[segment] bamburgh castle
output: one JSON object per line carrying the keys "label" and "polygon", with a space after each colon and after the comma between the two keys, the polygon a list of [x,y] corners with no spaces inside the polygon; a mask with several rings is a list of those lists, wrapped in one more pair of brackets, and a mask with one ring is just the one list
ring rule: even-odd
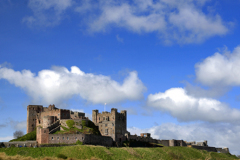
{"label": "bamburgh castle", "polygon": [[[92,121],[87,117],[85,117],[85,113],[78,112],[74,112],[70,110],[60,109],[56,108],[55,105],[49,105],[48,107],[44,107],[41,105],[28,105],[27,108],[27,133],[30,133],[36,129],[36,141],[16,142],[0,142],[0,145],[3,145],[7,147],[14,144],[16,146],[20,145],[29,146],[38,146],[42,144],[56,144],[62,143],[69,144],[73,144],[80,140],[84,144],[88,144],[108,146],[121,146],[124,141],[136,141],[153,143],[160,144],[164,146],[184,146],[216,152],[229,153],[229,148],[220,148],[210,147],[207,145],[207,141],[201,142],[187,142],[183,140],[165,140],[153,139],[150,133],[141,133],[140,136],[135,135],[131,135],[127,130],[127,111],[125,110],[119,112],[114,108],[111,109],[111,112],[105,112],[99,113],[98,109],[92,111]],[[73,133],[63,134],[57,133],[64,130],[68,126],[67,123],[70,119],[74,123],[74,127],[80,129],[84,128],[82,127],[83,122],[87,124],[93,124],[100,134],[91,134],[77,131]]]}

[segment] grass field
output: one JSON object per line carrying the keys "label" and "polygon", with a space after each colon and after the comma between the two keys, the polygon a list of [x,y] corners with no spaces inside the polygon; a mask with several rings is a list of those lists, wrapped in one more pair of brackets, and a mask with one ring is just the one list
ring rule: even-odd
{"label": "grass field", "polygon": [[[158,159],[167,160],[172,160],[183,159],[190,160],[194,159],[205,160],[229,160],[238,159],[237,157],[229,154],[217,153],[198,150],[193,148],[183,147],[168,147],[146,148],[140,148],[121,147],[123,148],[97,146],[85,145],[77,145],[75,146],[53,147],[31,148],[0,148],[0,160],[25,160],[42,159],[46,160],[61,159],[75,160],[76,159],[88,159],[95,160],[93,159],[112,160],[123,160],[128,159],[135,160],[139,159],[150,160],[160,160]],[[63,158],[57,158],[61,156]]]}

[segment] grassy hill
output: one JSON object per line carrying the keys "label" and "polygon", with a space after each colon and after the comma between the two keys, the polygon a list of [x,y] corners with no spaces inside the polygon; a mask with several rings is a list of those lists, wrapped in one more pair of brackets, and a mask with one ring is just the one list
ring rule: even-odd
{"label": "grassy hill", "polygon": [[8,142],[19,141],[25,141],[32,140],[36,140],[36,128],[35,130],[31,132],[26,134],[23,136],[16,139],[13,139]]}
{"label": "grassy hill", "polygon": [[[88,123],[84,120],[81,121],[81,124],[76,123],[72,120],[69,120],[65,123],[67,123],[68,128],[63,126],[60,126],[65,130],[58,131],[53,134],[73,134],[77,132],[83,133],[86,134],[92,134],[101,135],[98,129],[92,121],[88,121]],[[82,129],[80,129],[74,126],[82,126]]]}
{"label": "grassy hill", "polygon": [[[147,160],[160,160],[158,159],[167,160],[172,160],[183,159],[190,160],[194,159],[203,160],[209,159],[207,160],[229,160],[238,159],[237,157],[230,154],[217,153],[213,152],[209,152],[186,147],[170,147],[142,148],[138,148],[124,147],[120,148],[112,147],[109,148],[100,146],[80,145],[75,146],[53,147],[31,148],[0,148],[0,160],[7,159],[15,160],[22,159],[32,160],[32,158],[37,158],[46,160],[50,160],[57,159],[57,157],[61,157],[64,159],[72,160],[81,159],[89,159],[116,160],[123,160],[127,159],[136,160],[142,159]],[[14,157],[7,157],[9,156],[16,156]]]}

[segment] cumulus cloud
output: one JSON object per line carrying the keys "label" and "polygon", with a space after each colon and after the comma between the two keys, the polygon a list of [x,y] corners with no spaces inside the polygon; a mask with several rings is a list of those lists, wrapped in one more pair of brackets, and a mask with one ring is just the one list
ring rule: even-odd
{"label": "cumulus cloud", "polygon": [[108,31],[110,28],[115,27],[123,28],[132,32],[141,34],[144,33],[157,33],[164,43],[169,44],[175,42],[183,44],[190,43],[199,43],[210,37],[225,35],[229,30],[230,22],[224,22],[221,17],[221,16],[213,12],[207,14],[207,11],[203,11],[203,7],[207,5],[208,0],[199,1],[189,0],[134,0],[130,1],[124,0],[120,1],[108,0],[99,0],[95,1],[89,0],[78,1],[70,0],[29,0],[28,6],[33,11],[33,15],[31,16],[24,17],[23,22],[25,22],[29,25],[53,26],[58,25],[66,14],[67,9],[79,13],[79,22],[84,26],[85,24],[89,33],[102,32]]}
{"label": "cumulus cloud", "polygon": [[216,86],[210,87],[207,89],[202,88],[201,86],[193,85],[187,82],[186,84],[185,82],[185,89],[188,95],[193,96],[197,98],[209,97],[212,98],[217,98],[223,95],[228,91],[229,91],[230,88],[226,86],[221,86],[223,87]]}
{"label": "cumulus cloud", "polygon": [[227,104],[222,103],[219,101],[214,99],[208,98],[198,98],[188,95],[185,89],[181,88],[172,88],[167,90],[163,93],[160,92],[155,94],[150,94],[147,99],[147,104],[148,106],[161,111],[170,113],[173,117],[175,117],[180,121],[194,121],[201,120],[199,121],[220,122],[228,122],[235,123],[239,122],[240,118],[240,112],[239,110],[234,108],[230,108]]}
{"label": "cumulus cloud", "polygon": [[129,74],[124,80],[122,84],[119,83],[113,80],[108,76],[100,75],[96,75],[89,73],[85,73],[75,66],[71,66],[71,71],[64,67],[54,67],[50,70],[43,70],[38,72],[38,75],[36,75],[29,70],[18,71],[14,71],[13,69],[4,68],[0,68],[0,79],[5,79],[16,86],[21,88],[32,98],[34,103],[38,103],[47,105],[53,103],[61,107],[64,101],[69,99],[76,95],[80,97],[88,102],[95,104],[102,104],[107,103],[109,104],[116,103],[127,100],[138,100],[143,98],[143,92],[146,91],[146,88],[138,77],[135,71],[129,73]]}
{"label": "cumulus cloud", "polygon": [[114,0],[103,1],[99,0],[90,3],[89,1],[81,4],[75,11],[82,13],[88,13],[87,17],[89,26],[89,30],[92,32],[100,32],[104,31],[109,30],[110,27],[115,26],[129,30],[138,33],[147,33],[154,32],[158,33],[165,43],[171,43],[172,41],[176,41],[179,43],[196,43],[201,42],[210,37],[218,35],[223,35],[227,33],[229,29],[227,25],[222,21],[221,17],[217,14],[208,14],[202,11],[203,6],[206,5],[206,1],[180,0],[160,0],[156,1],[150,0],[134,0],[130,3],[129,1],[112,1]]}
{"label": "cumulus cloud", "polygon": [[183,125],[179,125],[171,123],[164,123],[164,124],[150,128],[142,129],[134,127],[128,128],[128,131],[132,134],[136,134],[140,135],[140,133],[151,133],[152,138],[161,139],[176,139],[181,140],[201,142],[202,141],[207,140],[209,146],[220,147],[225,148],[223,147],[227,147],[230,149],[230,153],[239,155],[240,146],[236,142],[238,141],[240,134],[240,126],[236,125],[229,124],[223,123],[214,124],[208,123],[198,123]]}
{"label": "cumulus cloud", "polygon": [[240,70],[239,72],[240,64],[240,46],[239,46],[234,49],[232,53],[228,51],[226,51],[222,54],[218,53],[218,52],[213,55],[214,56],[207,57],[204,61],[199,63],[195,65],[196,71],[195,69],[196,75],[196,79],[203,84],[209,86],[239,86],[240,84]]}
{"label": "cumulus cloud", "polygon": [[64,16],[64,12],[73,4],[72,0],[29,0],[28,2],[28,6],[33,12],[33,16],[27,16],[23,18],[23,22],[28,24],[30,26],[37,25],[49,27],[49,26],[53,26],[58,25]]}

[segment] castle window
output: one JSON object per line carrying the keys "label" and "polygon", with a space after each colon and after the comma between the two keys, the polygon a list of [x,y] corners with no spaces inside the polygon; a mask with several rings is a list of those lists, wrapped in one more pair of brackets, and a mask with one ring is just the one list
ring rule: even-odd
{"label": "castle window", "polygon": [[105,120],[105,117],[103,117],[103,120]]}
{"label": "castle window", "polygon": [[75,140],[77,140],[77,137],[75,137]]}
{"label": "castle window", "polygon": [[57,140],[59,140],[59,137],[57,137]]}
{"label": "castle window", "polygon": [[107,127],[107,124],[105,124],[105,127]]}
{"label": "castle window", "polygon": [[105,133],[107,134],[108,133],[108,129],[105,129]]}
{"label": "castle window", "polygon": [[54,140],[53,136],[52,139],[53,140]]}
{"label": "castle window", "polygon": [[114,126],[114,123],[111,125]]}
{"label": "castle window", "polygon": [[83,140],[84,140],[83,136],[82,139]]}
{"label": "castle window", "polygon": [[61,138],[64,140],[64,137]]}
{"label": "castle window", "polygon": [[46,133],[46,130],[44,130],[44,133]]}
{"label": "castle window", "polygon": [[69,140],[69,137],[67,137],[67,140]]}
{"label": "castle window", "polygon": [[39,125],[41,123],[39,119]]}
{"label": "castle window", "polygon": [[100,121],[100,116],[99,119]]}

